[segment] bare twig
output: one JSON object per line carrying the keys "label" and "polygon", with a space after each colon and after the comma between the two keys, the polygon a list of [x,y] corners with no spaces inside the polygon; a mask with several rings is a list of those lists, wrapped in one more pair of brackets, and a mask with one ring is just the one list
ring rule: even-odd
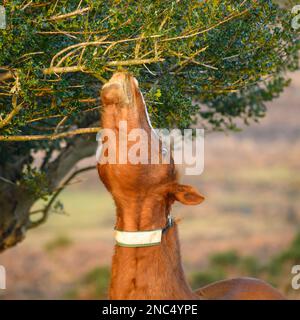
{"label": "bare twig", "polygon": [[[60,118],[64,117],[64,115],[60,115],[58,114],[56,115],[42,116],[28,120],[26,123],[30,123],[39,121],[47,119]],[[95,103],[99,100],[91,98],[86,98],[88,99],[80,99],[79,102],[86,103]],[[102,108],[100,107],[94,107],[92,108],[86,109],[82,111],[84,113],[93,111]],[[69,110],[72,111],[73,109]]]}
{"label": "bare twig", "polygon": [[14,74],[10,71],[6,71],[8,72],[1,73],[0,76],[0,82],[8,80],[13,78],[14,76]]}
{"label": "bare twig", "polygon": [[102,129],[99,127],[96,127],[92,128],[84,128],[76,129],[71,131],[59,133],[58,134],[42,135],[28,135],[8,136],[0,136],[0,141],[26,141],[47,140],[56,140],[62,138],[64,138],[76,135],[88,134],[100,132],[98,131]]}
{"label": "bare twig", "polygon": [[59,130],[60,127],[67,121],[68,117],[69,116],[64,116],[62,120],[60,121],[59,122],[55,128],[54,133],[55,134],[57,134]]}
{"label": "bare twig", "polygon": [[[159,62],[161,62],[165,60],[162,58],[150,58],[148,59],[136,59],[120,61],[110,61],[106,63],[106,66],[112,66],[110,67],[120,66],[141,65]],[[78,66],[62,67],[51,67],[43,70],[44,75],[57,74],[72,72],[91,72],[85,66],[79,65]]]}
{"label": "bare twig", "polygon": [[77,48],[71,51],[62,58],[61,59],[57,64],[56,67],[59,67],[65,60],[73,55],[80,50],[83,50],[80,48],[81,47]]}
{"label": "bare twig", "polygon": [[71,35],[76,34],[90,35],[97,34],[104,34],[102,33],[109,31],[106,29],[102,29],[99,31],[39,31],[35,32],[38,34],[45,35],[52,35],[69,34]]}
{"label": "bare twig", "polygon": [[136,65],[140,65],[153,63],[160,62],[164,61],[166,59],[160,58],[151,58],[147,59],[136,59],[121,61],[111,61],[106,64],[109,66],[123,66]]}
{"label": "bare twig", "polygon": [[28,3],[23,6],[20,10],[23,11],[29,6],[32,4],[32,1],[29,1]]}
{"label": "bare twig", "polygon": [[5,119],[0,122],[0,129],[4,128],[6,126],[11,122],[14,117],[14,116],[18,114],[22,108],[23,103],[17,104],[17,96],[15,95],[13,95],[12,102],[13,108],[11,112],[5,117]]}
{"label": "bare twig", "polygon": [[86,72],[87,70],[85,66],[71,66],[69,67],[53,67],[44,69],[43,72],[45,75],[56,74],[64,73],[75,72]]}
{"label": "bare twig", "polygon": [[2,181],[12,185],[16,185],[16,183],[12,182],[12,181],[1,176],[0,175],[0,180],[2,180]]}
{"label": "bare twig", "polygon": [[37,210],[30,212],[30,216],[31,215],[39,213],[42,213],[42,217],[39,220],[35,221],[31,221],[28,227],[28,229],[34,228],[45,222],[47,219],[50,211],[55,201],[60,194],[65,188],[65,187],[69,185],[72,180],[79,174],[90,170],[95,169],[95,166],[90,166],[74,171],[63,183],[55,192],[45,207],[42,209]]}
{"label": "bare twig", "polygon": [[162,39],[161,42],[165,42],[183,39],[185,39],[196,36],[201,34],[206,33],[211,30],[216,28],[221,25],[233,19],[241,16],[249,12],[250,9],[245,9],[243,11],[233,15],[230,15],[221,21],[209,27],[199,31],[185,35],[177,36],[169,38]]}
{"label": "bare twig", "polygon": [[50,21],[55,21],[64,19],[72,17],[78,15],[80,15],[90,10],[90,8],[88,7],[85,8],[76,10],[72,12],[66,14],[54,16],[48,19]]}
{"label": "bare twig", "polygon": [[107,39],[108,35],[106,35],[97,41],[85,42],[80,43],[76,44],[70,46],[65,48],[56,54],[52,59],[50,66],[51,68],[54,64],[54,62],[56,58],[65,52],[70,51],[68,50],[74,49],[78,47],[97,46],[99,45],[106,44],[116,45],[117,44],[129,42],[133,42],[137,41],[141,39],[145,39],[158,38],[163,36],[161,35],[154,35],[142,37],[130,38],[113,41],[108,41],[104,40]]}

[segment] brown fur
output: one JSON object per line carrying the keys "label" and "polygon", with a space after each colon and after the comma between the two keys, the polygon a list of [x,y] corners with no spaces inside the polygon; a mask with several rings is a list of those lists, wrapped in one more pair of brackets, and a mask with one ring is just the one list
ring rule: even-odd
{"label": "brown fur", "polygon": [[[254,279],[246,278],[227,280],[218,282],[193,292],[186,281],[181,262],[177,223],[164,233],[161,244],[152,247],[130,248],[116,246],[112,264],[111,283],[109,293],[109,299],[268,299],[282,299],[283,297],[279,292],[264,282]],[[175,200],[188,205],[200,204],[204,198],[192,186],[179,185],[174,164],[98,164],[99,177],[113,197],[116,205],[116,229],[126,231],[135,231],[152,230],[162,228],[166,225],[171,206]],[[144,128],[150,137],[151,129],[147,121],[143,100],[136,80],[127,73],[116,73],[102,90],[101,95],[103,106],[102,127],[113,129],[118,136],[119,131],[118,122],[125,119],[128,123],[128,131],[135,128]],[[118,145],[116,145],[116,153],[118,158]],[[161,147],[156,151],[161,155]],[[129,148],[134,142],[128,142]]]}

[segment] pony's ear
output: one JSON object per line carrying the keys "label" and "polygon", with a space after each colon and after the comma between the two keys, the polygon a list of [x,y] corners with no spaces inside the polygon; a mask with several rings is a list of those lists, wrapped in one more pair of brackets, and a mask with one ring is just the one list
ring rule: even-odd
{"label": "pony's ear", "polygon": [[176,188],[173,194],[174,194],[175,199],[183,204],[188,205],[197,205],[204,201],[204,196],[199,193],[195,188],[189,185],[182,185],[178,184]]}

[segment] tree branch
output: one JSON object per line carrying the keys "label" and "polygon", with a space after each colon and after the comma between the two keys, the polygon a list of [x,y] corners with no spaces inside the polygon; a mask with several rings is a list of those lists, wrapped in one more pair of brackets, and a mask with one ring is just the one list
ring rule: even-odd
{"label": "tree branch", "polygon": [[12,72],[10,71],[2,73],[0,75],[0,82],[8,80],[13,78],[14,76]]}
{"label": "tree branch", "polygon": [[62,138],[78,135],[94,133],[98,133],[101,128],[99,127],[94,127],[92,128],[84,128],[76,129],[71,131],[59,133],[58,134],[40,135],[31,135],[5,136],[1,135],[0,137],[0,141],[26,141],[47,140],[56,140]]}
{"label": "tree branch", "polygon": [[29,213],[30,215],[38,213],[42,213],[42,217],[39,220],[35,221],[30,221],[29,226],[28,224],[28,229],[31,229],[36,227],[44,223],[47,219],[50,211],[54,202],[60,194],[69,184],[78,174],[94,169],[95,169],[95,166],[87,166],[89,167],[82,168],[73,172],[63,183],[55,192],[47,204],[44,208],[39,210],[33,211]]}
{"label": "tree branch", "polygon": [[76,164],[80,160],[91,156],[95,154],[97,145],[96,139],[88,139],[78,136],[73,140],[62,150],[57,158],[52,162],[47,164],[43,169],[45,172],[47,177],[50,190],[55,190],[59,185],[61,181]]}
{"label": "tree branch", "polygon": [[88,7],[85,8],[76,10],[72,12],[66,14],[54,16],[47,20],[50,21],[55,21],[64,19],[72,17],[78,15],[80,15],[90,10],[90,8]]}
{"label": "tree branch", "polygon": [[8,125],[12,120],[15,115],[17,115],[22,108],[23,103],[17,104],[17,96],[15,95],[13,95],[12,103],[13,107],[12,111],[6,116],[4,120],[0,121],[0,129],[1,129]]}
{"label": "tree branch", "polygon": [[[162,58],[150,58],[148,59],[136,59],[120,61],[111,61],[106,63],[105,65],[108,66],[121,66],[140,65],[154,63],[161,62],[165,60]],[[82,66],[78,65],[80,66],[60,67],[51,67],[43,70],[44,75],[54,74],[58,74],[72,72],[91,72],[84,66]]]}

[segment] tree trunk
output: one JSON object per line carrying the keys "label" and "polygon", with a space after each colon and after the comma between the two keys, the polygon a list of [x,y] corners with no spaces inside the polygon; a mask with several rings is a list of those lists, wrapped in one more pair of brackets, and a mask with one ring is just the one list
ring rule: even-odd
{"label": "tree trunk", "polygon": [[[30,218],[30,210],[35,202],[38,200],[38,196],[33,194],[25,188],[19,183],[22,175],[24,165],[30,156],[21,158],[16,154],[15,160],[12,158],[10,162],[0,165],[0,252],[15,245],[24,239],[27,231],[32,225]],[[67,177],[70,172],[79,161],[94,154],[96,150],[96,142],[91,138],[86,137],[75,137],[60,153],[55,160],[46,164],[42,169],[45,174],[48,187],[50,193],[55,191],[60,185],[63,179]]]}
{"label": "tree trunk", "polygon": [[29,211],[36,200],[31,196],[24,193],[20,193],[20,189],[16,186],[7,185],[5,182],[0,182],[0,249],[0,253],[6,249],[15,245],[24,239],[28,224],[30,223],[29,216]]}

